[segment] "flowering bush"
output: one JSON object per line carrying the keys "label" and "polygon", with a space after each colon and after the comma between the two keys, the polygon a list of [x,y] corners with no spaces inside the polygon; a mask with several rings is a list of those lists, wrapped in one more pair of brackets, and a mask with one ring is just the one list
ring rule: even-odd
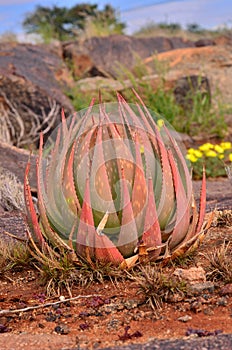
{"label": "flowering bush", "polygon": [[189,148],[187,152],[187,158],[191,163],[193,170],[193,178],[198,179],[202,178],[202,171],[203,165],[205,165],[206,173],[206,177],[217,177],[226,175],[225,166],[226,164],[230,164],[232,161],[232,142],[222,142],[219,144],[213,144],[208,142],[201,145],[197,148]]}

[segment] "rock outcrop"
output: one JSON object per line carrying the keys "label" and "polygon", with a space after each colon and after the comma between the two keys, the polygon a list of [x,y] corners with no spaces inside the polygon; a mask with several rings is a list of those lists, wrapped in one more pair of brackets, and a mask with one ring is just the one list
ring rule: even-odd
{"label": "rock outcrop", "polygon": [[63,91],[69,82],[70,73],[61,58],[46,47],[26,44],[18,44],[2,43],[0,46],[0,139],[18,146],[24,146],[37,141],[39,133],[42,130],[46,133],[60,121],[60,110],[62,106],[68,113],[73,113],[73,108],[68,98],[64,95]]}
{"label": "rock outcrop", "polygon": [[76,41],[68,42],[63,44],[63,52],[64,58],[71,62],[74,74],[76,78],[92,76],[118,77],[121,73],[119,68],[123,67],[131,69],[137,63],[139,59],[144,59],[155,53],[168,51],[179,48],[194,47],[195,43],[192,41],[177,37],[168,38],[166,37],[149,37],[139,38],[131,36],[121,35],[114,35],[107,37],[93,37],[82,42],[80,41]]}

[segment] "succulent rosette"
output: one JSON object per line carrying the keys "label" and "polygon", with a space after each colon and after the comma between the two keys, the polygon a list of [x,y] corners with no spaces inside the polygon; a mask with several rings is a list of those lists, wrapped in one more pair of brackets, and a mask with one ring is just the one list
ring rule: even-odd
{"label": "succulent rosette", "polygon": [[41,133],[37,169],[38,216],[32,200],[28,178],[30,167],[29,161],[25,173],[25,197],[27,205],[27,214],[32,232],[30,236],[38,250],[50,255],[51,247],[56,253],[66,249],[74,260],[79,258],[93,264],[97,262],[127,267],[133,265],[137,260],[154,261],[171,258],[183,253],[196,243],[203,231],[202,227],[205,213],[205,177],[203,176],[201,195],[198,213],[193,194],[191,175],[178,139],[178,135],[166,122],[162,121],[146,108],[139,96],[137,104],[129,104],[119,95],[116,103],[101,103],[95,106],[93,102],[88,108],[67,119],[62,113],[62,122],[43,146],[43,137]]}

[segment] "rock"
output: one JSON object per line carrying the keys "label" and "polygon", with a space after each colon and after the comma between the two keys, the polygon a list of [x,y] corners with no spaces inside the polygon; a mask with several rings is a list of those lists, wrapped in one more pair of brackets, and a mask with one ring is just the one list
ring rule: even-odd
{"label": "rock", "polygon": [[232,283],[228,283],[230,284],[227,284],[220,289],[219,293],[221,296],[228,295],[232,295]]}
{"label": "rock", "polygon": [[94,76],[98,75],[107,77],[111,76],[116,77],[120,76],[123,72],[122,66],[123,67],[131,69],[137,64],[139,59],[144,59],[150,56],[155,52],[162,52],[185,47],[194,47],[195,45],[193,41],[187,40],[177,37],[170,38],[164,37],[147,37],[141,38],[124,35],[112,35],[107,37],[94,37],[81,41],[68,42],[63,44],[63,56],[72,64],[75,77],[81,77]]}
{"label": "rock", "polygon": [[192,304],[191,302],[190,309],[190,310],[194,312],[195,313],[201,312],[202,310],[202,304],[201,302],[196,300],[196,302],[195,300]]}
{"label": "rock", "polygon": [[60,121],[60,111],[62,106],[68,114],[73,113],[73,108],[70,102],[62,91],[71,82],[69,73],[61,58],[56,54],[50,51],[47,47],[39,45],[0,43],[0,121],[0,139],[21,147],[37,141],[39,133],[42,130],[47,132]]}
{"label": "rock", "polygon": [[215,41],[211,39],[203,38],[204,39],[200,39],[195,42],[195,46],[197,47],[201,47],[208,46],[216,45]]}
{"label": "rock", "polygon": [[159,53],[150,57],[148,61],[152,62],[155,58],[160,64],[164,63],[166,66],[168,71],[165,76],[166,84],[167,82],[169,88],[175,88],[175,82],[181,77],[193,75],[208,77],[207,78],[210,83],[210,91],[213,96],[217,96],[220,91],[220,103],[230,104],[232,97],[231,87],[232,81],[232,45],[220,45],[200,47],[191,47],[172,50],[165,52]]}
{"label": "rock", "polygon": [[69,327],[65,324],[59,324],[61,325],[57,325],[54,330],[56,333],[60,334],[65,335],[70,333],[70,331]]}
{"label": "rock", "polygon": [[217,305],[226,307],[228,305],[228,301],[226,297],[222,297],[217,300]]}
{"label": "rock", "polygon": [[[0,163],[2,168],[6,169],[10,172],[14,174],[20,182],[24,183],[24,176],[26,165],[28,161],[30,153],[29,151],[17,148],[17,147],[4,143],[0,141]],[[33,155],[31,155],[31,161],[30,180],[30,184],[33,190],[36,186],[36,157]]]}
{"label": "rock", "polygon": [[179,316],[178,321],[180,321],[185,323],[191,320],[192,318],[192,317],[188,315],[185,315],[180,317]]}
{"label": "rock", "polygon": [[208,281],[203,283],[199,283],[191,284],[190,287],[190,291],[195,294],[201,294],[203,292],[207,292],[205,291],[212,293],[214,291],[215,287],[213,282]]}
{"label": "rock", "polygon": [[184,280],[190,284],[190,285],[194,285],[197,283],[204,282],[202,283],[206,282],[206,275],[204,269],[201,267],[193,267],[189,269],[183,269],[179,268],[175,269],[174,274],[174,275],[178,277],[179,279]]}

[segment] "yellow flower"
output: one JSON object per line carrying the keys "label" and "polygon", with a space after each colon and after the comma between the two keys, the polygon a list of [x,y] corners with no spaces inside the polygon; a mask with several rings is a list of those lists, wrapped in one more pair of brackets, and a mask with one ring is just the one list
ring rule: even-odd
{"label": "yellow flower", "polygon": [[218,157],[220,159],[224,159],[224,154],[219,154]]}
{"label": "yellow flower", "polygon": [[204,144],[200,146],[199,145],[199,150],[202,151],[208,151],[214,147],[213,144],[209,143],[206,143]]}
{"label": "yellow flower", "polygon": [[198,158],[193,154],[188,154],[187,153],[186,158],[192,162],[193,163],[197,162]]}
{"label": "yellow flower", "polygon": [[187,153],[189,154],[187,155],[192,155],[196,157],[197,158],[201,158],[203,155],[203,153],[197,149],[191,148],[189,148]]}
{"label": "yellow flower", "polygon": [[215,145],[214,148],[215,151],[221,154],[222,153],[224,153],[224,149],[219,145]]}
{"label": "yellow flower", "polygon": [[220,145],[224,150],[227,150],[232,148],[232,143],[230,142],[221,142]]}
{"label": "yellow flower", "polygon": [[195,150],[194,154],[197,158],[201,158],[203,155],[203,153],[201,151],[197,150]]}
{"label": "yellow flower", "polygon": [[229,159],[232,163],[232,153],[230,153],[229,155]]}
{"label": "yellow flower", "polygon": [[144,146],[142,144],[140,147],[140,153],[143,154],[144,152]]}
{"label": "yellow flower", "polygon": [[196,150],[193,148],[189,148],[188,150],[188,154],[194,154]]}
{"label": "yellow flower", "polygon": [[212,150],[209,150],[205,153],[206,157],[217,157],[217,153],[216,152]]}

